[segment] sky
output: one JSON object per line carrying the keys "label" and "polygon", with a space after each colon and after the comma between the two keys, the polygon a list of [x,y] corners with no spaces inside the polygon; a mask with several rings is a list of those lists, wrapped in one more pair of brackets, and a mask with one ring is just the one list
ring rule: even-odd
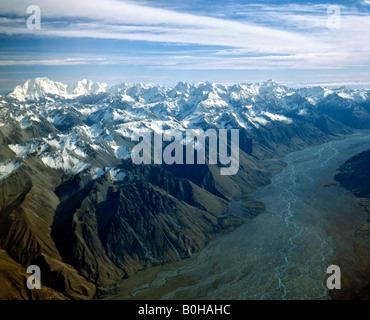
{"label": "sky", "polygon": [[55,81],[72,84],[84,78],[109,84],[128,83],[151,83],[171,86],[182,80],[192,83],[207,81],[225,84],[262,82],[269,79],[294,87],[310,85],[347,86],[355,88],[370,88],[370,0],[327,1],[321,0],[302,1],[182,0],[79,0],[0,0],[0,94],[4,94],[29,79],[45,76]]}

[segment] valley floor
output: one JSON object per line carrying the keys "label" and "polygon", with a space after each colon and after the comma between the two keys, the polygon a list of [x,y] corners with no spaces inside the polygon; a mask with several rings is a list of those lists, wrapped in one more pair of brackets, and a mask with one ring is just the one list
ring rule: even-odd
{"label": "valley floor", "polygon": [[[334,179],[338,167],[351,157],[370,148],[370,138],[369,131],[361,131],[344,139],[305,149],[288,155],[282,159],[287,165],[282,171],[274,176],[270,184],[254,193],[254,198],[264,204],[266,208],[264,212],[235,230],[214,240],[203,250],[189,259],[178,264],[163,266],[141,272],[131,278],[120,283],[121,291],[118,295],[109,297],[109,299],[268,299],[281,300],[346,298],[355,299],[368,299],[369,274],[370,248],[369,239],[356,237],[356,232],[366,221],[368,214],[364,208],[360,206],[351,192],[342,187]],[[327,267],[333,263],[341,268],[342,278],[342,291],[329,291],[326,287]],[[240,202],[230,205],[238,208],[242,215],[243,206]]]}

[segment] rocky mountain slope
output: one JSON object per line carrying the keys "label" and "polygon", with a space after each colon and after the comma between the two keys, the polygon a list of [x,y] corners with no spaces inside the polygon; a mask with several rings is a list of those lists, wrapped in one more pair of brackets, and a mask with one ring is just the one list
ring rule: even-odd
{"label": "rocky mountain slope", "polygon": [[338,169],[339,173],[334,177],[341,185],[352,192],[356,197],[359,204],[369,213],[367,221],[355,232],[355,236],[351,243],[357,256],[351,262],[353,271],[350,273],[344,273],[343,277],[343,281],[346,285],[347,290],[338,290],[332,294],[335,299],[350,300],[370,300],[370,263],[369,259],[370,253],[370,247],[369,243],[370,233],[370,150],[367,150],[349,159]]}
{"label": "rocky mountain slope", "polygon": [[[272,171],[270,159],[275,159],[290,151],[321,143],[352,132],[356,128],[368,128],[370,124],[370,91],[343,88],[331,89],[320,87],[294,89],[269,81],[259,84],[239,84],[228,86],[206,83],[195,84],[179,83],[173,88],[140,84],[134,85],[121,84],[114,86],[83,80],[73,87],[44,78],[35,78],[0,98],[0,276],[6,284],[0,288],[0,298],[40,299],[91,299],[101,287],[108,287],[142,269],[187,258],[202,248],[216,235],[233,229],[263,209],[249,200],[250,208],[239,216],[229,214],[229,203],[236,199],[247,199],[250,193],[269,182]],[[230,176],[220,176],[218,165],[134,165],[130,159],[131,150],[135,144],[131,139],[132,133],[144,129],[160,132],[167,129],[240,129],[240,162],[238,174]],[[31,264],[37,264],[42,271],[43,290],[31,292],[25,288],[25,268]]]}
{"label": "rocky mountain slope", "polygon": [[[343,186],[352,192],[357,198],[360,204],[370,213],[370,149],[353,157],[345,162],[339,169],[340,173],[335,176],[335,179]],[[370,216],[369,221],[360,229],[357,231],[356,235],[360,237],[370,238]]]}

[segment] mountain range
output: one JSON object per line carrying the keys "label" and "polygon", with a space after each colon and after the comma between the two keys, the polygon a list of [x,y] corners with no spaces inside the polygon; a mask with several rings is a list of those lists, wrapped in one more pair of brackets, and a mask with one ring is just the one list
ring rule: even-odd
{"label": "mountain range", "polygon": [[[142,84],[127,84],[111,85],[83,80],[72,86],[44,78],[37,78],[26,82],[9,93],[0,97],[0,279],[4,285],[0,289],[0,299],[89,299],[100,296],[107,288],[112,288],[118,281],[146,268],[185,259],[202,249],[215,236],[232,230],[262,212],[264,206],[251,198],[251,192],[269,183],[271,175],[283,165],[277,160],[289,152],[329,141],[351,133],[356,129],[370,129],[370,90],[352,90],[346,87],[332,88],[322,87],[290,88],[270,80],[259,84],[237,84],[228,86],[209,82],[194,84],[183,82],[171,87]],[[160,132],[167,129],[239,129],[240,165],[238,175],[221,177],[217,165],[133,165],[129,155],[135,143],[131,140],[132,133],[144,129]],[[29,290],[25,287],[26,267],[32,264],[40,266],[42,273],[42,290]],[[230,211],[230,202],[241,199],[245,202],[244,209],[239,212]]]}

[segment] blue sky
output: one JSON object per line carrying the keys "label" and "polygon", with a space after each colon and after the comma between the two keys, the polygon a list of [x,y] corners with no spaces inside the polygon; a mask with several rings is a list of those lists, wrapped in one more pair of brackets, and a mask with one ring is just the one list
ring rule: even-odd
{"label": "blue sky", "polygon": [[[0,93],[5,93],[28,79],[43,76],[66,83],[74,83],[83,78],[111,84],[141,82],[168,85],[173,85],[179,81],[197,82],[208,81],[226,84],[240,82],[258,82],[270,79],[292,86],[323,84],[328,85],[346,85],[358,88],[370,88],[370,0],[330,1],[296,1],[186,0],[127,1],[119,0],[1,0],[0,5]],[[41,30],[28,30],[26,22],[30,14],[26,12],[29,5],[37,5],[41,12]],[[334,17],[334,10],[327,11],[333,5],[332,9],[340,9]],[[328,26],[328,20],[335,23],[335,28]]]}

